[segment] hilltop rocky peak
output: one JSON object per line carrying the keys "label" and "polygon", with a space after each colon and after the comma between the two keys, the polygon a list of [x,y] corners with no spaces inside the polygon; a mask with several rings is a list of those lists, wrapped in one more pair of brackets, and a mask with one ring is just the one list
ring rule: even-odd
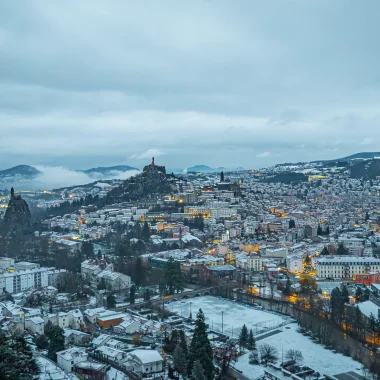
{"label": "hilltop rocky peak", "polygon": [[7,236],[15,236],[20,235],[27,234],[32,232],[32,228],[31,215],[29,208],[25,200],[19,195],[15,195],[14,189],[12,186],[11,193],[11,197],[9,201],[8,206],[1,224],[0,229],[1,234]]}

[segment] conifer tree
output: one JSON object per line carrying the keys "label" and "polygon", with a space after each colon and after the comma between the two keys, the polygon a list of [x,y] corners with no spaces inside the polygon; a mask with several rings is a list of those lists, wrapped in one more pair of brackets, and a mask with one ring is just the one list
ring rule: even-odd
{"label": "conifer tree", "polygon": [[34,379],[40,371],[39,365],[36,361],[30,348],[22,335],[16,333],[8,337],[4,336],[0,336],[0,378],[4,380],[27,379]]}
{"label": "conifer tree", "polygon": [[145,221],[143,226],[142,233],[142,237],[144,241],[148,241],[150,237],[150,231],[148,223]]}
{"label": "conifer tree", "polygon": [[179,344],[181,347],[185,356],[186,360],[187,360],[188,353],[188,349],[187,345],[186,338],[184,331],[185,330],[179,330]]}
{"label": "conifer tree", "polygon": [[287,275],[287,279],[284,291],[282,292],[286,295],[290,295],[292,293],[291,282],[290,278]]}
{"label": "conifer tree", "polygon": [[349,301],[349,293],[347,288],[344,284],[342,287],[341,296],[342,296],[342,300],[344,303],[348,303]]}
{"label": "conifer tree", "polygon": [[256,348],[256,343],[253,333],[252,329],[250,329],[248,339],[248,345],[251,350],[257,349]]}
{"label": "conifer tree", "polygon": [[239,345],[241,346],[245,346],[247,344],[248,340],[248,330],[245,324],[242,327],[239,337]]}
{"label": "conifer tree", "polygon": [[207,380],[212,380],[214,376],[213,353],[212,349],[207,333],[207,326],[205,322],[205,318],[204,314],[200,308],[197,316],[196,325],[193,336],[190,346],[188,364],[188,372],[193,374],[195,365],[199,375],[199,366],[194,363],[199,360],[204,373],[204,378]]}
{"label": "conifer tree", "polygon": [[64,350],[64,334],[63,329],[58,326],[48,323],[45,327],[45,334],[49,340],[48,355],[48,356],[51,360],[55,361],[57,360],[56,355],[56,353]]}
{"label": "conifer tree", "polygon": [[201,362],[198,360],[196,360],[193,365],[191,375],[191,380],[206,380],[206,377],[205,377],[203,368]]}
{"label": "conifer tree", "polygon": [[180,374],[184,376],[186,375],[187,370],[187,366],[185,354],[180,344],[177,344],[176,348],[174,350],[173,357],[173,361],[174,369]]}
{"label": "conifer tree", "polygon": [[134,304],[135,302],[135,297],[136,289],[134,285],[132,285],[130,289],[130,304]]}

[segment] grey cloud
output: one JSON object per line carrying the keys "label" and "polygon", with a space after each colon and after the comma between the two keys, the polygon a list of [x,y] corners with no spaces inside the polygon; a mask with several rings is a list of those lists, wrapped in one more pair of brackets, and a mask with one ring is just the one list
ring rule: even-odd
{"label": "grey cloud", "polygon": [[[206,164],[228,166],[229,162],[249,167],[275,163],[279,160],[297,161],[357,152],[359,141],[367,141],[360,148],[376,150],[375,140],[364,140],[376,135],[379,121],[378,107],[380,100],[378,66],[379,25],[377,20],[380,4],[374,0],[358,3],[341,0],[236,1],[202,1],[182,2],[166,0],[155,2],[118,1],[104,2],[91,0],[58,2],[35,1],[1,2],[0,7],[0,156],[0,167],[23,163],[76,167],[119,164],[142,166],[142,153],[153,149],[166,154],[159,158],[165,165],[186,167],[201,161]],[[264,152],[272,152],[268,157],[256,157]],[[296,151],[293,146],[308,146]]]}

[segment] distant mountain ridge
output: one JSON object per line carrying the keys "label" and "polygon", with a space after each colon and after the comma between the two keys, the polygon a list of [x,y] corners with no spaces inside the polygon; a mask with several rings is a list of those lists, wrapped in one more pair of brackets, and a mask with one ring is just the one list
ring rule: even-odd
{"label": "distant mountain ridge", "polygon": [[0,170],[0,177],[19,176],[29,177],[33,177],[41,173],[39,170],[32,166],[28,165],[18,165],[4,170]]}
{"label": "distant mountain ridge", "polygon": [[231,168],[222,167],[214,168],[211,167],[206,165],[200,164],[201,165],[196,165],[188,168],[187,167],[186,172],[208,173],[212,173],[224,171],[241,171],[245,170],[243,167]]}
{"label": "distant mountain ridge", "polygon": [[137,168],[126,165],[115,165],[117,166],[104,167],[100,167],[92,168],[84,170],[79,170],[82,172],[91,175],[95,173],[99,173],[104,175],[111,174],[113,173],[111,172],[124,172],[134,170],[140,170]]}
{"label": "distant mountain ridge", "polygon": [[380,152],[359,152],[361,153],[357,153],[341,158],[335,159],[321,160],[317,160],[311,162],[344,162],[356,160],[366,160],[371,159],[380,158]]}

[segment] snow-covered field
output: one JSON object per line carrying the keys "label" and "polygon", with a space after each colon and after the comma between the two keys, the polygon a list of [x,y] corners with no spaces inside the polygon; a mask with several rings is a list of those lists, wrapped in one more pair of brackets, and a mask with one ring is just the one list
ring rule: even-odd
{"label": "snow-covered field", "polygon": [[223,313],[223,332],[231,336],[237,336],[244,323],[248,329],[252,329],[255,335],[266,330],[270,330],[277,327],[281,324],[285,322],[286,318],[277,314],[260,310],[253,309],[252,307],[245,306],[231,301],[225,300],[210,296],[203,296],[170,303],[165,307],[183,317],[189,317],[191,306],[192,317],[194,320],[199,309],[203,311],[210,328],[216,331],[222,331],[222,311]]}
{"label": "snow-covered field", "polygon": [[[309,337],[305,336],[297,331],[298,326],[295,322],[285,327],[282,327],[282,332],[256,342],[258,347],[263,343],[267,343],[277,348],[280,360],[283,352],[285,356],[286,350],[293,349],[301,350],[304,358],[302,363],[321,373],[331,376],[351,371],[355,371],[362,375],[362,365],[351,358],[324,348],[322,345],[313,342]],[[249,353],[248,353],[239,358],[238,362],[233,366],[242,371],[244,375],[251,379],[255,379],[263,373],[263,367],[257,366],[253,366],[249,364]]]}

